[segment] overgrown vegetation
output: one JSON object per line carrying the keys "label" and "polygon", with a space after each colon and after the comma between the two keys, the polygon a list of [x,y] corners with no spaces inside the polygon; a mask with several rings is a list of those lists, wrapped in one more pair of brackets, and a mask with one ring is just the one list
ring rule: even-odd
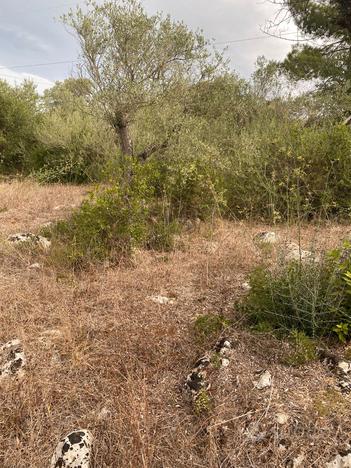
{"label": "overgrown vegetation", "polygon": [[[296,97],[289,93],[286,80],[277,67],[261,58],[251,83],[226,70],[224,58],[198,33],[193,33],[183,25],[157,15],[149,18],[137,0],[127,0],[93,8],[86,14],[79,9],[64,18],[81,38],[83,67],[87,73],[80,78],[65,80],[39,96],[29,83],[14,89],[2,81],[0,89],[1,105],[1,173],[32,174],[43,182],[66,182],[107,181],[113,178],[113,185],[121,185],[123,180],[115,175],[124,163],[124,154],[152,167],[153,176],[149,181],[157,197],[165,201],[173,217],[205,217],[214,214],[279,222],[300,216],[349,218],[351,203],[350,155],[351,149],[351,131],[342,122],[350,109],[350,99],[343,86]],[[99,39],[107,32],[113,42],[99,46]],[[130,37],[131,30],[134,43],[124,50],[125,36]],[[117,60],[114,52],[125,53],[125,61]],[[113,26],[107,22],[112,15],[116,20]],[[160,53],[152,56],[155,43]],[[112,72],[117,77],[115,81],[109,79]],[[141,47],[147,54],[137,54]]]}
{"label": "overgrown vegetation", "polygon": [[226,319],[224,316],[215,314],[207,314],[203,315],[199,315],[196,319],[194,325],[195,336],[199,341],[201,343],[207,342],[217,338],[220,333],[226,328],[230,327],[230,320]]}
{"label": "overgrown vegetation", "polygon": [[274,267],[261,266],[252,273],[250,281],[251,288],[242,305],[249,315],[251,321],[260,329],[269,327],[273,331],[289,335],[295,338],[296,346],[301,349],[296,357],[297,361],[303,360],[305,354],[309,356],[314,353],[307,337],[315,337],[336,335],[343,342],[350,337],[351,311],[351,292],[349,280],[351,267],[350,246],[346,242],[342,248],[330,252],[322,260],[300,261],[292,261],[278,265]]}
{"label": "overgrown vegetation", "polygon": [[[81,49],[80,77],[59,82],[40,97],[29,83],[13,88],[2,81],[0,88],[0,173],[29,175],[44,183],[77,183],[96,182],[108,189],[98,189],[96,195],[68,220],[58,224],[53,233],[58,245],[67,245],[66,257],[77,263],[114,256],[116,252],[130,252],[134,244],[168,250],[173,248],[173,237],[185,219],[224,216],[228,218],[262,220],[275,223],[300,219],[349,219],[351,212],[351,129],[342,123],[350,110],[350,98],[344,83],[297,95],[290,92],[293,84],[278,65],[259,57],[256,71],[249,82],[228,71],[224,57],[200,32],[193,32],[184,25],[160,14],[149,16],[138,0],[119,0],[96,5],[89,2],[87,10],[77,9],[62,18],[79,38]],[[308,14],[295,4],[283,2],[292,12],[300,28],[309,29]],[[333,23],[333,36],[338,37],[339,16]],[[292,270],[286,273],[294,282],[301,272]],[[143,173],[142,180],[134,181],[134,172]],[[141,183],[147,191],[134,188]],[[344,28],[341,38],[348,43]],[[331,10],[338,12],[342,8],[336,5]],[[341,66],[344,60],[343,55],[338,59]]]}

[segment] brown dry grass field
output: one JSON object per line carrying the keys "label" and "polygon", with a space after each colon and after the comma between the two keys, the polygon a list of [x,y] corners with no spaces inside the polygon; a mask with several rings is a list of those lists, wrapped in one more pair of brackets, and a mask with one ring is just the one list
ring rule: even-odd
{"label": "brown dry grass field", "polygon": [[[94,436],[93,467],[143,467],[147,468],[216,467],[278,467],[293,466],[293,460],[301,455],[301,467],[324,467],[348,442],[351,424],[350,400],[336,389],[334,375],[320,363],[294,368],[283,365],[280,359],[284,346],[270,335],[258,335],[247,329],[233,303],[242,292],[241,285],[250,271],[259,261],[259,255],[252,241],[253,235],[268,226],[219,221],[204,225],[183,235],[182,248],[170,253],[136,252],[132,265],[99,266],[79,274],[56,270],[47,266],[40,269],[29,268],[33,258],[7,245],[6,236],[19,231],[37,230],[42,224],[66,215],[87,193],[87,187],[57,186],[44,187],[30,182],[0,183],[0,343],[19,338],[23,343],[27,359],[25,374],[19,379],[3,379],[0,384],[0,468],[46,468],[59,438],[76,428],[89,428]],[[212,406],[209,413],[197,416],[184,389],[184,380],[196,359],[211,348],[212,342],[201,344],[195,339],[193,325],[198,314],[219,313],[234,321],[227,333],[233,344],[230,366],[211,372],[211,390]],[[335,246],[350,231],[348,226],[328,225],[323,227],[309,226],[302,229],[302,246],[307,247],[313,242],[325,247]],[[257,390],[253,384],[259,369],[269,369],[273,376],[273,386],[265,390]],[[297,227],[281,226],[274,229],[282,236],[297,241]],[[154,295],[163,295],[175,299],[171,304],[157,304],[149,299]],[[289,415],[288,423],[280,425],[275,418],[280,411]]]}

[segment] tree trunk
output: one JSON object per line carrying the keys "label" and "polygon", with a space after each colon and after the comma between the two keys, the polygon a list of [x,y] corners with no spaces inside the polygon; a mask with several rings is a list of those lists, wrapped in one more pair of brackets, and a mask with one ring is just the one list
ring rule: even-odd
{"label": "tree trunk", "polygon": [[127,122],[122,124],[118,125],[118,131],[120,139],[120,144],[121,150],[123,155],[132,155],[133,151],[132,150],[132,146],[129,134],[129,130]]}
{"label": "tree trunk", "polygon": [[123,156],[129,155],[133,155],[132,144],[129,133],[129,126],[128,119],[124,116],[116,116],[113,122],[113,126],[117,134],[119,141],[121,151]]}

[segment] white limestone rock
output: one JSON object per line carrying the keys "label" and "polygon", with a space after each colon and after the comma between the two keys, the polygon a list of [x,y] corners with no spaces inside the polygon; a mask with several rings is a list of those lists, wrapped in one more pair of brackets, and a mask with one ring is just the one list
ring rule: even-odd
{"label": "white limestone rock", "polygon": [[21,376],[23,373],[23,368],[26,362],[25,356],[22,345],[20,340],[16,339],[8,342],[0,346],[0,380],[10,377],[15,376]]}
{"label": "white limestone rock", "polygon": [[159,295],[155,296],[149,297],[151,298],[149,299],[158,304],[164,305],[169,304],[171,305],[175,303],[174,299],[164,296]]}
{"label": "white limestone rock", "polygon": [[85,429],[80,429],[70,433],[59,442],[51,460],[50,468],[89,468],[90,466],[91,455],[92,449],[93,437],[90,431]]}
{"label": "white limestone rock", "polygon": [[11,235],[7,238],[8,242],[16,244],[31,243],[38,245],[45,250],[49,249],[51,245],[51,241],[49,240],[45,237],[28,232],[26,233],[18,233]]}
{"label": "white limestone rock", "polygon": [[283,425],[287,424],[287,423],[289,419],[289,415],[285,413],[281,412],[278,412],[275,416],[276,421],[279,425]]}
{"label": "white limestone rock", "polygon": [[304,261],[311,262],[315,261],[316,262],[320,261],[320,256],[315,252],[310,251],[301,249],[301,247],[297,244],[293,242],[288,242],[285,246],[285,259],[288,261]]}
{"label": "white limestone rock", "polygon": [[272,383],[272,377],[271,373],[267,370],[264,370],[260,375],[259,379],[256,383],[255,381],[255,388],[256,388],[260,390],[271,387]]}
{"label": "white limestone rock", "polygon": [[342,456],[339,454],[335,457],[335,459],[330,462],[326,464],[326,468],[351,468],[351,453],[347,453],[346,455]]}
{"label": "white limestone rock", "polygon": [[245,282],[241,284],[241,288],[242,290],[247,292],[251,290],[252,288],[249,282]]}
{"label": "white limestone rock", "polygon": [[256,243],[273,244],[277,242],[278,241],[278,237],[276,233],[275,232],[263,231],[265,232],[261,232],[257,233],[254,237],[254,240]]}

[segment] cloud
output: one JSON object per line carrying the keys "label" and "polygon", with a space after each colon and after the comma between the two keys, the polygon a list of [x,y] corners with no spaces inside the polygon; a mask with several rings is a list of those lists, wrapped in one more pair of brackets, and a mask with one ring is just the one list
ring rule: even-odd
{"label": "cloud", "polygon": [[25,80],[29,80],[33,82],[36,86],[39,93],[41,94],[47,89],[53,86],[54,84],[53,82],[47,79],[40,76],[24,72],[17,72],[5,67],[0,67],[0,79],[5,81],[12,85],[19,85],[25,81]]}
{"label": "cloud", "polygon": [[39,37],[31,33],[21,29],[15,26],[0,26],[0,35],[6,36],[6,39],[14,45],[19,44],[24,48],[39,51],[46,52],[50,52],[50,47]]}

